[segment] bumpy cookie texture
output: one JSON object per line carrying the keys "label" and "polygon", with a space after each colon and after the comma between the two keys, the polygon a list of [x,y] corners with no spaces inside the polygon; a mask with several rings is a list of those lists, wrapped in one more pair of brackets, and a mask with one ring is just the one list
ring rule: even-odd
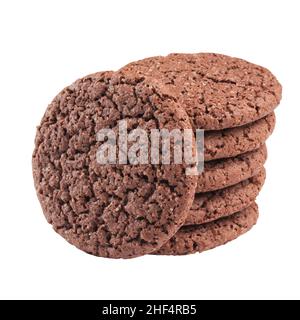
{"label": "bumpy cookie texture", "polygon": [[155,78],[159,82],[165,84],[170,94],[184,107],[191,119],[194,128],[199,128],[207,130],[218,130],[243,125],[261,118],[272,112],[279,103],[281,98],[281,86],[273,74],[268,70],[262,67],[243,60],[219,54],[207,53],[197,54],[171,54],[167,56],[153,57],[130,63],[121,69],[123,73]]}
{"label": "bumpy cookie texture", "polygon": [[186,220],[185,225],[201,224],[216,220],[222,217],[227,216],[244,209],[254,202],[260,191],[264,183],[266,174],[264,168],[260,168],[260,173],[255,176],[248,179],[237,184],[220,190],[204,193],[195,194],[195,198]]}
{"label": "bumpy cookie texture", "polygon": [[153,254],[162,255],[184,255],[198,252],[202,252],[225,244],[237,238],[251,229],[256,224],[259,214],[257,206],[255,203],[249,207],[238,213],[236,213],[228,217],[219,219],[219,220],[208,223],[202,225],[198,225],[182,227],[174,236],[157,251]]}
{"label": "bumpy cookie texture", "polygon": [[81,79],[63,90],[48,107],[37,131],[33,159],[33,174],[38,196],[47,220],[61,236],[80,249],[97,256],[116,258],[129,258],[149,253],[158,248],[176,233],[185,220],[194,196],[197,180],[197,176],[188,176],[184,173],[188,165],[100,165],[96,160],[96,154],[101,142],[97,141],[96,134],[101,128],[110,128],[117,131],[118,121],[122,119],[128,120],[128,130],[138,127],[148,130],[152,128],[182,129],[191,127],[188,117],[184,111],[177,107],[174,101],[159,94],[158,90],[146,81],[121,78],[110,72],[104,72],[91,75]]}
{"label": "bumpy cookie texture", "polygon": [[231,157],[255,150],[262,146],[273,131],[275,126],[275,114],[271,112],[271,114],[261,119],[243,126],[217,131],[211,131],[205,132],[204,147],[204,159],[207,161]]}
{"label": "bumpy cookie texture", "polygon": [[204,163],[204,170],[198,177],[198,181],[196,191],[197,193],[204,192],[212,191],[230,186],[238,183],[251,177],[255,175],[260,171],[266,160],[267,156],[267,150],[265,145],[262,147],[253,151],[231,158],[209,161]]}

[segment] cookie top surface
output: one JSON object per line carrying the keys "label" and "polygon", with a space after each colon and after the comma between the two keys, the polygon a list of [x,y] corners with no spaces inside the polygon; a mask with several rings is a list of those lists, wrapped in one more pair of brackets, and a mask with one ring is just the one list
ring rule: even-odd
{"label": "cookie top surface", "polygon": [[110,72],[103,72],[84,77],[60,92],[48,107],[37,131],[33,156],[33,174],[37,193],[47,220],[61,236],[80,249],[97,256],[116,258],[129,258],[149,253],[158,248],[174,234],[184,222],[193,199],[198,177],[186,175],[187,164],[160,164],[156,165],[146,164],[133,165],[129,164],[109,164],[105,165],[97,163],[97,152],[102,143],[96,137],[99,130],[109,128],[117,132],[119,120],[127,120],[127,129],[140,128],[145,130],[165,128],[170,129],[191,129],[188,116],[172,99],[165,97],[146,80],[142,81],[135,78],[124,78]]}
{"label": "cookie top surface", "polygon": [[231,57],[219,54],[207,53],[200,53],[196,54],[171,54],[167,56],[153,57],[130,63],[120,70],[125,74],[137,74],[142,77],[153,77],[157,82],[164,83],[170,95],[176,98],[191,118],[194,129],[216,130],[243,125],[261,118],[272,112],[279,103],[281,98],[281,86],[275,77],[269,70],[241,59]]}
{"label": "cookie top surface", "polygon": [[201,225],[187,226],[182,228],[168,241],[157,251],[153,254],[164,255],[182,255],[205,251],[227,243],[228,242],[233,240],[251,229],[256,224],[259,214],[257,205],[254,202],[251,206],[239,212],[227,217]]}

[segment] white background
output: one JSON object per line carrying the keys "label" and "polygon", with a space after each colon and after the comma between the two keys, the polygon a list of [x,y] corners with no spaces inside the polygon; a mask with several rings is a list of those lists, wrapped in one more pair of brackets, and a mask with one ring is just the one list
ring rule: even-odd
{"label": "white background", "polygon": [[[171,299],[250,298],[300,298],[300,265],[299,150],[300,92],[299,1],[212,1],[166,1],[123,1],[61,1],[9,1],[0,3],[0,69],[1,107],[0,210],[0,298],[128,299],[167,298]],[[258,224],[250,233],[227,245],[205,253],[181,257],[168,257],[146,256],[130,260],[110,260],[87,255],[71,246],[56,234],[46,222],[35,194],[31,173],[31,159],[35,130],[47,105],[60,89],[86,74],[102,70],[117,69],[128,62],[148,56],[167,54],[171,52],[198,52],[202,51],[217,52],[240,57],[269,68],[283,84],[283,99],[277,110],[277,126],[273,135],[268,141],[269,157],[267,164],[267,180],[258,200],[261,216]]]}

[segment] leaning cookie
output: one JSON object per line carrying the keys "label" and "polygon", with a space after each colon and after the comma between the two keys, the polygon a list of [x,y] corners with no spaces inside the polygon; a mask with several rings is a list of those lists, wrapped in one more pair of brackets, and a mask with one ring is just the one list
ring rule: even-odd
{"label": "leaning cookie", "polygon": [[204,155],[205,161],[216,160],[216,159],[232,157],[251,151],[255,150],[263,145],[274,130],[276,117],[274,113],[272,113],[261,119],[243,126],[217,131],[209,131],[205,132],[204,147]]}
{"label": "leaning cookie", "polygon": [[142,77],[151,77],[159,83],[164,84],[170,96],[174,97],[182,106],[190,116],[194,129],[217,130],[239,126],[255,121],[271,113],[281,100],[281,86],[275,77],[269,70],[241,59],[230,57],[225,55],[209,53],[199,53],[197,54],[171,54],[167,56],[153,57],[130,63],[120,70],[124,74],[133,74]]}
{"label": "leaning cookie", "polygon": [[228,216],[244,209],[254,202],[260,191],[264,183],[266,174],[264,168],[262,167],[257,175],[243,181],[235,185],[222,189],[210,192],[196,194],[193,204],[185,221],[185,225],[201,224],[215,220],[225,216]]}
{"label": "leaning cookie", "polygon": [[198,181],[196,191],[196,193],[212,191],[220,189],[236,184],[253,176],[257,174],[266,161],[267,155],[267,149],[265,145],[256,150],[236,156],[236,157],[220,159],[212,161],[205,162],[203,171],[198,177]]}
{"label": "leaning cookie", "polygon": [[158,250],[151,254],[162,255],[184,255],[198,252],[202,252],[225,244],[237,238],[251,229],[256,224],[259,214],[257,205],[254,202],[252,205],[245,209],[228,217],[222,218],[218,220],[201,225],[195,225],[182,227],[173,237]]}
{"label": "leaning cookie", "polygon": [[161,94],[158,86],[154,86],[148,81],[120,76],[111,72],[101,72],[80,79],[57,95],[48,107],[37,131],[33,156],[33,175],[38,197],[47,220],[59,234],[69,242],[85,252],[98,256],[114,258],[132,258],[151,252],[161,247],[184,223],[193,200],[198,176],[187,175],[185,170],[192,166],[188,164],[129,165],[116,163],[100,164],[96,158],[103,141],[97,137],[101,129],[110,129],[117,134],[119,120],[127,120],[128,131],[138,127],[145,130],[165,128],[169,130],[178,129],[191,129],[190,121],[184,110],[179,107],[175,101]]}

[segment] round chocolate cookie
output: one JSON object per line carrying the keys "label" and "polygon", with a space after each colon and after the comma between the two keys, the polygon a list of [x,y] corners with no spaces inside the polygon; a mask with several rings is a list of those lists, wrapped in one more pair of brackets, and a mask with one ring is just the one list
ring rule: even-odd
{"label": "round chocolate cookie", "polygon": [[205,132],[204,147],[204,159],[207,161],[223,158],[233,157],[256,149],[262,146],[270,135],[271,135],[275,126],[275,114],[271,112],[271,114],[261,119],[243,126],[217,131],[211,131]]}
{"label": "round chocolate cookie", "polygon": [[238,183],[251,177],[255,175],[260,171],[266,160],[267,156],[267,149],[265,145],[256,150],[246,153],[239,155],[235,157],[210,161],[204,163],[204,169],[202,173],[198,176],[198,182],[196,190],[196,193],[212,191],[224,188]]}
{"label": "round chocolate cookie", "polygon": [[200,225],[184,226],[167,242],[157,251],[152,254],[158,255],[184,255],[198,252],[202,252],[225,244],[228,242],[233,240],[251,229],[256,224],[259,214],[257,206],[254,202],[253,204],[244,210],[227,217],[215,221]]}
{"label": "round chocolate cookie", "polygon": [[217,130],[239,126],[255,121],[271,113],[281,100],[281,86],[275,77],[269,70],[241,59],[231,57],[219,54],[207,53],[199,53],[197,54],[171,54],[165,57],[161,56],[148,58],[128,64],[120,70],[123,74],[133,74],[142,77],[152,77],[158,82],[165,85],[169,95],[174,97],[185,109],[191,119],[194,129]]}
{"label": "round chocolate cookie", "polygon": [[265,169],[262,167],[257,175],[252,177],[237,184],[226,188],[210,192],[196,194],[193,204],[185,221],[185,225],[201,224],[209,222],[242,210],[247,207],[253,202],[254,202],[264,183],[266,174],[265,173]]}
{"label": "round chocolate cookie", "polygon": [[[98,135],[101,129],[110,130],[118,136],[119,120],[127,120],[127,132],[136,128],[144,129],[148,134],[151,129],[191,129],[191,124],[187,115],[174,100],[161,94],[157,85],[155,87],[148,81],[134,78],[123,77],[111,72],[103,72],[84,77],[60,92],[48,107],[37,131],[33,156],[33,175],[37,193],[47,220],[59,234],[72,244],[84,251],[97,256],[116,258],[130,258],[149,253],[161,247],[183,225],[194,196],[198,176],[186,175],[186,170],[194,165],[184,164],[121,164],[117,161],[111,161],[107,164],[99,163],[98,155],[101,148],[107,140],[101,140]],[[116,158],[120,160],[120,147],[116,150]]]}

